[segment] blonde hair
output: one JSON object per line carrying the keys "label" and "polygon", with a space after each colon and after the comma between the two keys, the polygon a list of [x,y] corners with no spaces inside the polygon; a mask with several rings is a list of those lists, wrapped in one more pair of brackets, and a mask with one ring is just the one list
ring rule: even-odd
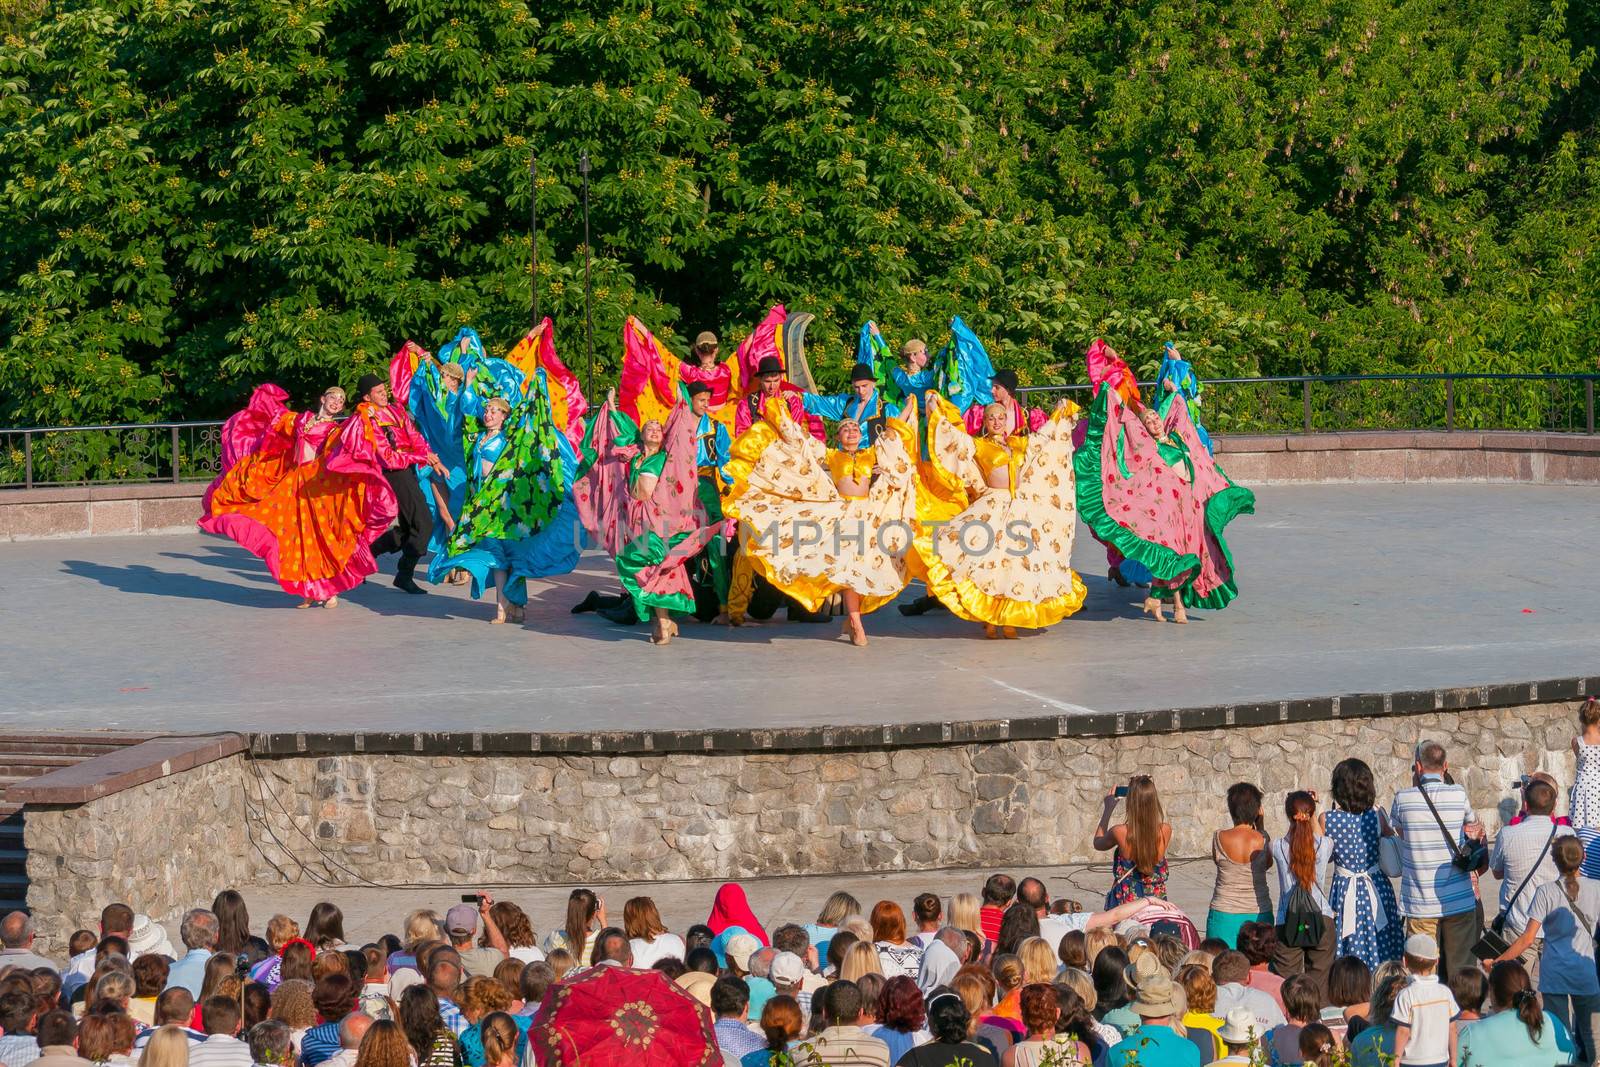
{"label": "blonde hair", "polygon": [[856,935],[859,941],[871,944],[874,940],[874,933],[870,922],[863,916],[857,914],[848,918],[841,928]]}
{"label": "blonde hair", "polygon": [[1057,979],[1057,983],[1073,990],[1081,999],[1087,1012],[1093,1013],[1097,1005],[1097,995],[1091,976],[1085,971],[1075,968],[1065,968]]}
{"label": "blonde hair", "polygon": [[419,909],[409,913],[404,921],[405,941],[407,948],[414,951],[415,947],[423,942],[440,938],[441,918],[437,912],[427,909]]}
{"label": "blonde hair", "polygon": [[970,931],[982,937],[981,904],[979,897],[972,893],[961,893],[953,896],[949,903],[950,924],[958,929]]}
{"label": "blonde hair", "polygon": [[342,399],[347,399],[347,395],[344,389],[337,385],[333,385],[324,390],[322,396],[325,397],[331,395],[336,394]]}
{"label": "blonde hair", "polygon": [[851,917],[862,914],[859,901],[850,894],[843,891],[836,891],[828,897],[819,913],[817,920],[818,925],[835,928],[839,927]]}
{"label": "blonde hair", "polygon": [[546,962],[551,968],[557,981],[574,968],[576,961],[572,953],[565,949],[557,949],[553,950],[546,955]]}
{"label": "blonde hair", "polygon": [[509,414],[511,407],[510,402],[503,397],[499,396],[489,398],[484,405],[486,411],[491,408],[498,407],[504,410],[505,414]]}
{"label": "blonde hair", "polygon": [[274,951],[280,951],[287,942],[299,937],[300,929],[298,922],[290,916],[279,914],[273,916],[268,922],[266,928],[266,936],[267,940]]}
{"label": "blonde hair", "polygon": [[1085,952],[1087,968],[1092,971],[1098,956],[1106,947],[1121,946],[1121,938],[1110,926],[1089,930],[1085,936]]}
{"label": "blonde hair", "polygon": [[140,1067],[187,1067],[189,1059],[189,1040],[184,1031],[174,1025],[164,1025],[158,1029],[148,1042],[139,1060]]}
{"label": "blonde hair", "polygon": [[969,1038],[976,1030],[982,1017],[987,1014],[992,1006],[985,984],[975,974],[958,974],[949,981],[949,989],[959,997],[969,1014],[968,1034]]}
{"label": "blonde hair", "polygon": [[841,962],[839,969],[839,977],[843,980],[855,981],[865,974],[883,974],[878,951],[872,942],[863,940],[850,946]]}
{"label": "blonde hair", "polygon": [[992,972],[997,984],[997,989],[1007,995],[1023,984],[1024,974],[1021,962],[1015,955],[1004,955],[997,958],[992,965]]}
{"label": "blonde hair", "polygon": [[904,342],[900,348],[899,352],[900,358],[908,358],[913,352],[920,351],[926,352],[927,348],[926,342],[921,339],[912,338]]}
{"label": "blonde hair", "polygon": [[1023,969],[1023,979],[1025,983],[1052,983],[1060,966],[1055,953],[1051,949],[1049,942],[1041,937],[1031,937],[1024,940],[1018,948],[1016,953]]}

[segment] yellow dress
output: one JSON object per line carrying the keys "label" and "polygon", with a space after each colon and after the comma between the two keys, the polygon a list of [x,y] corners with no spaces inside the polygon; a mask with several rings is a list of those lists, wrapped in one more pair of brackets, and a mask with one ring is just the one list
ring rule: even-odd
{"label": "yellow dress", "polygon": [[[930,458],[921,469],[921,501],[917,553],[928,588],[952,613],[969,620],[1000,626],[1043,628],[1081,609],[1087,591],[1070,564],[1076,521],[1076,497],[1071,430],[1079,409],[1071,403],[1054,413],[1038,433],[1000,441],[970,437],[959,410],[936,394],[928,400]],[[989,472],[1007,469],[1007,489],[987,486]],[[962,505],[937,528],[927,518],[944,519],[957,501]]]}
{"label": "yellow dress", "polygon": [[[785,401],[768,401],[762,418],[734,442],[725,471],[732,480],[724,501],[724,513],[740,522],[740,555],[756,573],[809,610],[816,611],[835,593],[848,589],[862,596],[862,612],[869,612],[896,598],[909,580],[908,565],[917,523],[916,425],[914,411],[909,422],[890,418],[874,449],[856,451],[828,450],[792,418]],[[875,467],[881,471],[864,496],[846,498],[835,484],[842,475],[861,482],[871,479]],[[730,592],[730,614],[735,610],[735,596]]]}

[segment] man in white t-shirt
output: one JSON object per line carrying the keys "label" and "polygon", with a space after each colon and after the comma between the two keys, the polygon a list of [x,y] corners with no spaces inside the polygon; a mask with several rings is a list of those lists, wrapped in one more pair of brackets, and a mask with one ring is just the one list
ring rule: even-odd
{"label": "man in white t-shirt", "polygon": [[1460,1010],[1448,986],[1441,982],[1437,970],[1440,953],[1436,939],[1427,934],[1412,934],[1404,943],[1404,965],[1412,980],[1396,997],[1391,1017],[1397,1028],[1394,1053],[1395,1062],[1403,1067],[1442,1067],[1456,1062],[1456,1031],[1452,1021]]}
{"label": "man in white t-shirt", "polygon": [[1016,900],[1034,908],[1039,922],[1040,936],[1051,945],[1052,951],[1059,953],[1060,942],[1066,933],[1114,926],[1126,919],[1134,918],[1147,906],[1143,899],[1130,901],[1103,912],[1073,912],[1058,914],[1051,914],[1051,901],[1044,883],[1039,878],[1029,876],[1023,879],[1017,887]]}

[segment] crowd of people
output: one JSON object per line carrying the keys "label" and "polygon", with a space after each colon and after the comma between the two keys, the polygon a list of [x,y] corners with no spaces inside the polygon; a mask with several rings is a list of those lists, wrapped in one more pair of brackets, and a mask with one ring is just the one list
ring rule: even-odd
{"label": "crowd of people", "polygon": [[670,644],[683,618],[737,625],[767,620],[782,608],[792,622],[840,621],[839,640],[865,646],[864,617],[920,581],[926,594],[898,605],[905,615],[945,609],[1000,640],[1051,626],[1080,609],[1087,592],[1070,559],[1079,517],[1106,547],[1109,582],[1145,587],[1144,612],[1182,624],[1191,608],[1221,609],[1238,593],[1223,529],[1255,499],[1227,478],[1198,419],[1200,381],[1172,343],[1166,347],[1152,396],[1145,398],[1130,366],[1100,339],[1085,354],[1093,401],[1088,412],[1063,399],[1050,412],[1029,407],[1014,372],[995,368],[981,342],[957,316],[948,342],[932,357],[924,340],[908,339],[895,359],[875,323],[863,325],[847,392],[831,396],[815,390],[802,345],[807,317],[777,306],[729,358],[712,332],[700,334],[689,359],[676,356],[634,317],[624,327],[621,379],[596,411],[554,349],[550,319],[539,324],[504,358],[489,356],[476,332],[466,328],[435,354],[407,341],[385,378],[369,373],[356,384],[352,414],[342,387],[325,390],[314,411],[291,412],[283,389],[264,383],[223,429],[222,472],[205,495],[201,529],[231,538],[258,555],[301,607],[329,606],[377,570],[376,555],[397,554],[395,587],[420,595],[417,570],[426,556],[428,581],[467,584],[473,597],[494,596],[493,623],[523,621],[529,581],[573,571],[586,544],[604,548],[614,559],[621,593],[592,592],[574,607],[628,626],[649,620],[654,644]]}
{"label": "crowd of people", "polygon": [[[385,936],[349,944],[336,905],[319,903],[304,923],[276,914],[258,931],[236,890],[184,915],[176,948],[159,925],[120,902],[102,910],[98,929],[72,932],[63,964],[35,952],[33,920],[17,911],[0,922],[0,1065],[78,1067],[88,1063],[172,1067],[529,1067],[533,1063],[689,1063],[746,1067],[1199,1067],[1206,1064],[1505,1067],[1595,1062],[1600,1002],[1594,935],[1600,911],[1600,834],[1588,803],[1600,771],[1589,750],[1600,738],[1600,703],[1580,708],[1579,767],[1568,816],[1555,816],[1560,787],[1546,774],[1519,781],[1522,807],[1491,845],[1438,743],[1417,746],[1412,781],[1380,809],[1371,768],[1353,757],[1334,768],[1328,804],[1312,789],[1282,797],[1287,834],[1268,835],[1264,791],[1247,782],[1226,791],[1229,824],[1212,841],[1217,884],[1200,923],[1166,899],[1170,828],[1155,781],[1142,775],[1110,793],[1091,845],[1114,856],[1105,899],[1088,906],[1052,893],[1041,878],[992,874],[972,891],[871,904],[838,890],[815,915],[758,916],[737,882],[718,888],[703,922],[670,931],[651,896],[627,899],[619,919],[592,889],[575,889],[541,934],[521,906],[480,892],[440,912],[413,910]],[[608,972],[640,979],[646,994],[691,1006],[703,1036],[679,1059],[562,1058],[564,995]],[[655,1005],[613,1025],[641,1048],[666,1011]],[[1485,901],[1479,879],[1491,870],[1500,878],[1497,904]]]}

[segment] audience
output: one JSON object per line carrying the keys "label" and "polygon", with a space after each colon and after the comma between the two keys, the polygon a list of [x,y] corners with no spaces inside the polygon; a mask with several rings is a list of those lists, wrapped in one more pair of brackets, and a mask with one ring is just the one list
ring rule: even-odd
{"label": "audience", "polygon": [[1271,904],[1266,875],[1273,862],[1264,828],[1262,810],[1263,792],[1253,784],[1241,782],[1230,787],[1225,795],[1232,827],[1216,832],[1212,842],[1212,858],[1217,869],[1215,886],[1205,927],[1207,937],[1220,939],[1230,948],[1237,947],[1238,930],[1245,922],[1271,922]]}

